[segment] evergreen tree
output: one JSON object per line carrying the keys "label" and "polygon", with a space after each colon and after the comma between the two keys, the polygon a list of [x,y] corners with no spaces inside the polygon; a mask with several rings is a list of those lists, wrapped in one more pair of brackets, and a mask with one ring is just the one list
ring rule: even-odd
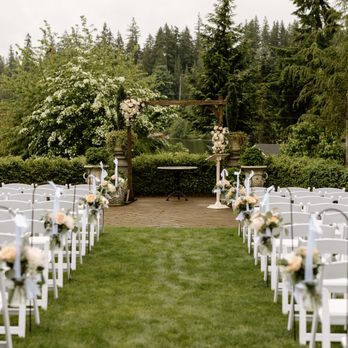
{"label": "evergreen tree", "polygon": [[152,74],[156,60],[154,48],[155,48],[155,41],[152,35],[150,34],[146,40],[142,53],[142,66],[143,68],[149,75]]}
{"label": "evergreen tree", "polygon": [[126,47],[126,51],[129,57],[137,64],[140,58],[140,44],[139,46],[140,31],[138,25],[137,26],[134,16],[128,29],[127,43]]}
{"label": "evergreen tree", "polygon": [[[208,23],[204,27],[204,31],[202,35],[204,51],[203,59],[204,67],[204,72],[201,81],[197,82],[201,85],[201,95],[205,98],[217,99],[220,96],[228,98],[229,106],[226,113],[226,124],[232,128],[236,121],[236,116],[239,112],[239,100],[241,91],[239,87],[240,72],[243,68],[241,65],[241,58],[239,46],[240,40],[240,29],[234,25],[233,18],[233,8],[234,10],[233,0],[218,0],[215,6],[215,12],[208,15]],[[210,126],[216,121],[211,113],[203,120],[197,119],[196,123],[198,127],[205,129]]]}
{"label": "evergreen tree", "polygon": [[118,50],[123,51],[124,51],[124,42],[122,36],[119,31],[117,33],[115,45]]}
{"label": "evergreen tree", "polygon": [[182,70],[185,71],[189,70],[193,67],[194,61],[194,45],[192,37],[188,28],[189,27],[185,27],[185,29],[180,33],[179,40],[179,45],[178,49],[181,66]]}
{"label": "evergreen tree", "polygon": [[303,114],[309,113],[320,117],[321,111],[319,106],[316,101],[321,98],[323,90],[319,88],[318,79],[326,79],[329,77],[321,73],[325,70],[325,58],[333,43],[333,39],[339,30],[339,13],[329,5],[328,1],[324,0],[313,1],[305,0],[292,0],[297,7],[295,14],[299,17],[298,25],[293,28],[293,40],[291,48],[291,64],[283,70],[282,81],[288,93],[292,92],[295,96],[293,104],[290,111],[295,117],[294,122]]}

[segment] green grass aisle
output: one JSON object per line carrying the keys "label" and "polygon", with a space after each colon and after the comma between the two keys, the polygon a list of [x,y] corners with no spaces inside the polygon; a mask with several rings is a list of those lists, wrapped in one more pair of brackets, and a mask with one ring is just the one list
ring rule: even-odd
{"label": "green grass aisle", "polygon": [[55,302],[51,297],[48,312],[41,312],[41,326],[28,333],[25,339],[14,338],[14,348],[27,347],[81,348],[96,347],[164,347],[249,347],[299,347],[285,327],[287,318],[281,314],[280,304],[273,304],[271,290],[265,286],[259,269],[253,265],[253,261],[235,230],[227,229],[145,229],[107,228],[93,252],[84,259],[84,263],[73,275],[73,280],[60,290],[59,299]]}

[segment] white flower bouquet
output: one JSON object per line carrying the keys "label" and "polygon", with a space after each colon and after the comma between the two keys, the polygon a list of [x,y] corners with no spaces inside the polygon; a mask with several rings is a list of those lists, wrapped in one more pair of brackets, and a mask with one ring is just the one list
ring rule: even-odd
{"label": "white flower bouquet", "polygon": [[95,193],[97,194],[90,193],[80,200],[80,203],[88,207],[88,215],[90,222],[91,223],[95,221],[98,215],[102,209],[110,207],[109,206],[109,200],[105,197],[99,192]]}
{"label": "white flower bouquet", "polygon": [[[69,211],[67,214],[61,211],[54,214],[53,213],[49,213],[44,216],[44,227],[46,231],[50,236],[51,240],[51,248],[60,247],[62,242],[61,238],[69,231],[76,232],[77,228],[74,217],[69,214]],[[54,231],[53,229],[54,223],[57,227],[57,233],[53,233]]]}
{"label": "white flower bouquet", "polygon": [[23,245],[20,250],[20,276],[16,275],[15,266],[17,251],[16,245],[12,244],[2,246],[0,253],[0,262],[2,263],[1,268],[4,272],[9,290],[9,305],[12,307],[17,307],[26,302],[26,299],[31,299],[40,293],[39,287],[45,282],[42,271],[43,271],[47,261],[42,250],[35,247],[31,247],[28,245]]}
{"label": "white flower bouquet", "polygon": [[254,229],[257,235],[260,239],[259,249],[262,254],[269,254],[272,250],[272,236],[277,238],[280,234],[274,233],[274,229],[280,226],[282,219],[281,215],[276,210],[272,210],[265,213],[261,213],[259,212],[255,213],[251,216],[250,223],[250,227]]}
{"label": "white flower bouquet", "polygon": [[221,154],[225,153],[226,148],[228,144],[228,139],[224,136],[229,133],[228,127],[214,126],[214,130],[211,132],[213,145],[212,150],[213,154]]}
{"label": "white flower bouquet", "polygon": [[256,204],[258,204],[259,200],[257,196],[253,194],[248,195],[250,196],[243,195],[239,197],[238,198],[235,203],[234,209],[237,213],[238,215],[236,219],[240,221],[244,221],[249,222],[254,208]]}
{"label": "white flower bouquet", "polygon": [[143,105],[141,101],[131,98],[129,98],[121,102],[120,106],[123,117],[124,116],[126,123],[127,126],[131,126],[134,122],[139,114]]}
{"label": "white flower bouquet", "polygon": [[280,267],[280,271],[283,279],[287,286],[294,287],[295,291],[294,295],[298,303],[300,295],[302,297],[303,303],[307,310],[313,310],[315,307],[320,305],[321,299],[320,293],[318,287],[318,278],[319,268],[321,264],[320,261],[320,256],[317,249],[313,249],[312,258],[312,269],[314,280],[310,282],[305,282],[305,267],[306,263],[307,249],[305,246],[301,246],[278,261],[277,263]]}

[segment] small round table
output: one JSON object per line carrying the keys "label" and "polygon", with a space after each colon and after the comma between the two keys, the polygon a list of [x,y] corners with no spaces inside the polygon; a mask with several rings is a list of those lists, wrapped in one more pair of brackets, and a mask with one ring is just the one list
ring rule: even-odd
{"label": "small round table", "polygon": [[179,188],[180,180],[181,176],[184,171],[194,170],[198,168],[197,166],[160,166],[156,168],[159,170],[176,171],[177,173],[178,174],[174,176],[175,181],[174,186],[175,184],[174,191],[167,196],[166,200],[168,201],[171,196],[177,196],[178,200],[180,197],[184,197],[186,202],[188,200],[187,196],[181,191],[177,188]]}

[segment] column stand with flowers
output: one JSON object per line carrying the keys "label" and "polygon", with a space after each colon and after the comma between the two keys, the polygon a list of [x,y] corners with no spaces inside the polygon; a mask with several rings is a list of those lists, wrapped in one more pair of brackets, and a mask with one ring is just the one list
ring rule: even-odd
{"label": "column stand with flowers", "polygon": [[221,204],[221,189],[219,189],[220,178],[221,168],[221,160],[229,155],[224,152],[228,143],[228,139],[224,136],[229,132],[227,127],[218,126],[216,125],[211,133],[212,135],[212,140],[213,144],[212,149],[213,154],[206,159],[216,161],[216,180],[214,192],[216,193],[216,200],[215,204],[208,205],[208,208],[213,209],[225,209],[229,207],[225,204]]}

